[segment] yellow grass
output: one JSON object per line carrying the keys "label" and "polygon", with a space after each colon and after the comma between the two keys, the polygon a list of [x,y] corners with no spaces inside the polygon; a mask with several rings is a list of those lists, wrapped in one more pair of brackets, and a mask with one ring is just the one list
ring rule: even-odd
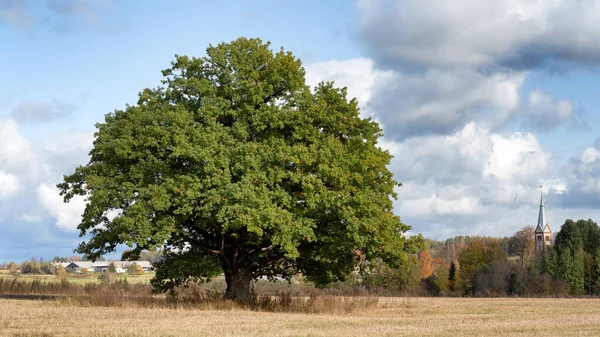
{"label": "yellow grass", "polygon": [[[85,276],[81,274],[69,274],[67,281],[78,284],[95,283],[100,283],[99,277],[102,273],[90,273]],[[134,284],[140,283],[141,284],[148,284],[155,274],[154,272],[147,272],[142,275],[136,276],[131,276],[125,273],[118,275],[117,280],[122,280],[126,278],[129,283]],[[20,274],[17,277],[22,280],[36,280],[52,282],[59,282],[61,281],[54,275]],[[9,275],[8,271],[0,270],[0,278],[11,279],[16,276]]]}
{"label": "yellow grass", "polygon": [[597,336],[600,331],[600,301],[593,299],[561,299],[483,298],[389,298],[380,300],[377,308],[360,310],[351,314],[339,315],[317,315],[256,312],[242,309],[222,310],[201,310],[85,307],[62,305],[54,301],[0,300],[0,336],[238,336],[413,336],[417,335],[434,336],[513,336],[562,335]]}

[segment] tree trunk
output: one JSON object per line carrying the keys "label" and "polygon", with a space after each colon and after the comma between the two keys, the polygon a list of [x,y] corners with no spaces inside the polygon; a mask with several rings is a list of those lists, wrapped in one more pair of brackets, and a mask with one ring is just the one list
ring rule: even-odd
{"label": "tree trunk", "polygon": [[225,272],[225,276],[227,287],[225,294],[225,299],[231,299],[238,302],[248,303],[252,303],[254,299],[250,291],[250,285],[252,280],[252,276],[251,272],[244,270],[236,270],[229,272]]}

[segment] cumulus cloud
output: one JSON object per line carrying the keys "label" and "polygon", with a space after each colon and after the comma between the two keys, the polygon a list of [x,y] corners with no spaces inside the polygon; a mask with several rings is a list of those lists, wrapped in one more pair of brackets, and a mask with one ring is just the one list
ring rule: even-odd
{"label": "cumulus cloud", "polygon": [[515,0],[483,1],[476,0],[450,1],[393,0],[389,1],[364,1],[359,4],[364,14],[361,23],[361,35],[365,45],[376,60],[386,67],[442,67],[465,66],[481,68],[507,67],[513,69],[530,69],[539,67],[575,63],[596,63],[600,61],[600,28],[597,24],[600,20],[600,9],[594,1],[565,0],[561,1],[550,0],[528,1]]}
{"label": "cumulus cloud", "polygon": [[56,220],[56,226],[60,229],[67,231],[76,231],[81,219],[86,203],[85,198],[81,196],[76,196],[68,203],[64,203],[63,199],[59,194],[59,190],[52,185],[45,183],[41,183],[37,188],[36,192],[38,200],[48,213],[50,213]]}
{"label": "cumulus cloud", "polygon": [[526,133],[514,132],[507,135],[494,134],[490,136],[490,140],[493,145],[491,154],[484,170],[484,176],[497,178],[502,182],[511,182],[524,183],[531,182],[534,178],[541,179],[546,173],[552,158],[551,154],[547,151],[543,150],[536,137],[531,133]]}
{"label": "cumulus cloud", "polygon": [[[439,186],[470,186],[475,185],[481,188],[493,185],[509,185],[520,184],[529,185],[536,182],[540,174],[545,174],[552,160],[551,154],[542,149],[535,136],[529,133],[518,133],[494,134],[488,129],[474,123],[470,123],[464,128],[449,136],[434,136],[409,139],[397,144],[392,153],[396,156],[391,165],[400,180],[406,179],[414,183],[425,184],[432,179]],[[464,189],[452,194],[457,196],[464,195]]]}
{"label": "cumulus cloud", "polygon": [[600,207],[600,145],[598,141],[594,147],[588,147],[577,156],[572,158],[564,171],[569,178],[567,188],[561,199],[562,204],[566,207],[581,207],[596,208]]}
{"label": "cumulus cloud", "polygon": [[44,123],[67,118],[73,116],[73,115],[77,108],[74,104],[67,103],[56,100],[52,100],[51,104],[27,101],[29,102],[22,102],[12,109],[11,116],[19,122],[24,123],[28,122],[33,123],[39,122]]}
{"label": "cumulus cloud", "polygon": [[558,230],[566,218],[590,218],[597,219],[600,215],[600,141],[595,146],[587,148],[564,165],[557,161],[549,151],[543,148],[534,134],[526,132],[496,132],[475,123],[471,123],[451,135],[415,137],[397,142],[387,142],[386,147],[394,156],[390,167],[397,179],[403,182],[403,186],[397,189],[398,199],[395,203],[395,209],[406,223],[413,225],[415,231],[421,232],[428,237],[441,239],[455,235],[489,235],[500,236],[509,235],[526,225],[534,224],[537,216],[537,206],[539,202],[539,185],[543,184],[548,216],[553,229]]}
{"label": "cumulus cloud", "polygon": [[374,71],[391,73],[391,75],[374,83],[368,108],[383,123],[387,135],[399,140],[417,135],[449,135],[472,121],[485,124],[493,130],[500,130],[517,120],[524,129],[547,132],[565,124],[577,129],[586,128],[583,108],[575,109],[572,100],[558,100],[539,90],[535,90],[525,98],[521,98],[523,85],[532,71],[543,69],[564,69],[575,66],[600,64],[600,29],[596,23],[600,16],[600,8],[592,1],[556,0],[525,1],[517,0],[483,1],[474,0],[450,1],[391,0],[387,1],[358,1],[361,14],[358,36],[374,62]]}
{"label": "cumulus cloud", "polygon": [[337,87],[348,87],[348,99],[357,98],[362,115],[371,115],[366,104],[372,96],[372,92],[375,85],[381,81],[391,77],[393,73],[389,71],[383,71],[375,69],[372,59],[360,58],[355,59],[343,60],[336,60],[305,65],[306,73],[306,81],[312,88],[322,81],[334,81]]}
{"label": "cumulus cloud", "polygon": [[506,124],[519,104],[519,92],[525,77],[524,73],[505,73],[485,74],[472,69],[462,68],[450,70],[431,69],[421,73],[405,73],[397,72],[376,83],[372,98],[368,105],[384,125],[387,136],[400,139],[418,135],[441,134],[449,134],[461,128],[471,121],[478,121],[486,124],[490,127],[499,127]]}
{"label": "cumulus cloud", "polygon": [[65,174],[72,173],[76,166],[84,164],[89,160],[89,151],[92,147],[93,133],[88,133],[71,131],[66,133],[53,135],[49,138],[38,143],[32,142],[21,134],[18,122],[13,119],[0,119],[0,201],[0,218],[13,219],[24,224],[42,223],[46,220],[52,219],[58,229],[69,232],[75,231],[84,203],[82,198],[74,199],[70,204],[64,204],[56,189],[52,185],[44,182],[55,181]]}
{"label": "cumulus cloud", "polygon": [[56,135],[51,139],[40,145],[44,162],[44,171],[47,177],[51,178],[60,177],[64,174],[71,174],[77,166],[85,164],[89,161],[89,152],[92,148],[94,138],[93,133],[87,132],[69,131],[69,132]]}
{"label": "cumulus cloud", "polygon": [[[449,135],[426,136],[409,138],[386,146],[394,156],[390,167],[397,179],[403,182],[403,186],[397,189],[399,199],[394,206],[406,223],[413,225],[415,229],[431,237],[443,238],[440,233],[452,235],[463,234],[507,235],[534,221],[536,204],[538,200],[537,186],[544,181],[546,185],[546,193],[556,194],[564,190],[565,184],[558,174],[555,161],[551,153],[544,149],[533,134],[518,132],[494,132],[482,124],[471,122],[464,127]],[[511,214],[522,211],[521,220],[500,216],[505,213]],[[528,216],[532,222],[527,222]]]}
{"label": "cumulus cloud", "polygon": [[494,128],[500,128],[510,121],[520,104],[520,90],[526,76],[526,72],[497,73],[487,74],[470,68],[444,69],[432,69],[418,73],[405,73],[396,71],[382,70],[375,68],[373,61],[366,59],[353,59],[342,61],[331,61],[306,65],[308,83],[314,85],[322,80],[333,81],[340,87],[347,86],[349,97],[357,97],[364,115],[373,117],[383,124],[387,137],[399,140],[415,136],[442,134],[449,134],[460,129],[473,120]]}
{"label": "cumulus cloud", "polygon": [[523,119],[526,124],[539,131],[550,131],[568,121],[573,121],[573,126],[582,126],[577,124],[576,116],[572,100],[556,100],[545,93],[538,90],[530,93],[527,101],[520,109],[519,117]]}
{"label": "cumulus cloud", "polygon": [[9,173],[17,174],[23,178],[32,181],[39,175],[38,157],[31,142],[21,134],[18,123],[12,119],[0,119],[0,170]]}
{"label": "cumulus cloud", "polygon": [[14,194],[19,190],[20,184],[18,178],[14,175],[0,171],[0,200],[10,197]]}

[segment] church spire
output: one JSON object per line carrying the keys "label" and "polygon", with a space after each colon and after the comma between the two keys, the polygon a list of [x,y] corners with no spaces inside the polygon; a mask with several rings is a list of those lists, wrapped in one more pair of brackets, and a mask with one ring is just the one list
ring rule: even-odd
{"label": "church spire", "polygon": [[543,229],[545,228],[543,227],[547,224],[546,217],[545,208],[543,196],[543,186],[540,186],[541,193],[540,206],[539,214],[538,219],[538,225]]}

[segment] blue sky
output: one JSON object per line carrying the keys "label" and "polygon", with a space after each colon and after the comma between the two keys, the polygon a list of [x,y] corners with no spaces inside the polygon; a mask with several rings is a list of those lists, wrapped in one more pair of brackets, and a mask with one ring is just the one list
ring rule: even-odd
{"label": "blue sky", "polygon": [[140,89],[160,85],[160,70],[167,68],[175,53],[202,57],[207,46],[243,36],[271,40],[274,50],[282,46],[304,60],[309,85],[322,80],[334,80],[359,98],[363,115],[375,118],[384,126],[385,138],[382,144],[396,156],[390,166],[397,180],[404,182],[394,209],[405,222],[428,237],[442,239],[455,235],[509,235],[537,220],[538,185],[544,182],[550,226],[557,231],[566,218],[597,218],[600,214],[600,143],[596,141],[600,130],[599,93],[600,33],[600,7],[593,2],[504,0],[490,3],[472,0],[439,2],[400,0],[374,1],[240,1],[214,2],[180,1],[41,0],[20,1],[0,0],[0,57],[2,68],[0,91],[0,262],[41,256],[70,255],[80,239],[75,228],[84,202],[62,204],[53,186],[78,165],[86,163],[96,124],[105,114],[135,102]]}

